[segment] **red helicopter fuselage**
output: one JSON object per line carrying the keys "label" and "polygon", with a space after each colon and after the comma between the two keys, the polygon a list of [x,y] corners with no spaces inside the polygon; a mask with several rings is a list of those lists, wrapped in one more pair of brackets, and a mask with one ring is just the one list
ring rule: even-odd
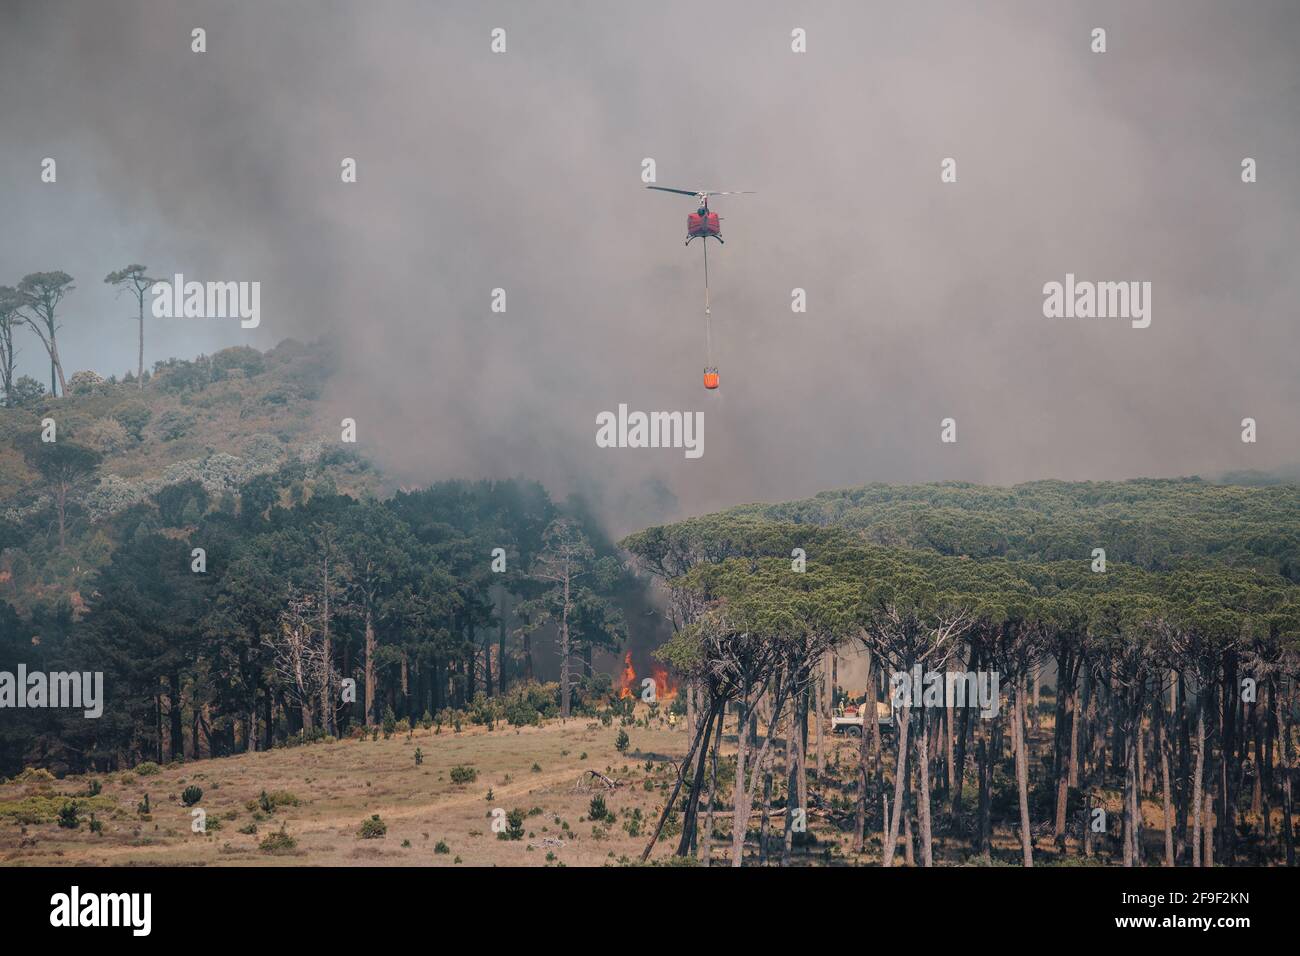
{"label": "red helicopter fuselage", "polygon": [[688,215],[688,239],[693,238],[720,238],[720,216],[704,207],[696,213]]}

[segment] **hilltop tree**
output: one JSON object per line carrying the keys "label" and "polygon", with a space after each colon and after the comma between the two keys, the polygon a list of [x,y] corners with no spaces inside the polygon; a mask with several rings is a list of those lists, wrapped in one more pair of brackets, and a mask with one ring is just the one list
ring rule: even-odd
{"label": "hilltop tree", "polygon": [[137,382],[140,389],[144,388],[144,301],[146,293],[157,280],[146,275],[147,267],[139,264],[132,264],[108,274],[105,278],[105,282],[118,288],[119,293],[128,289],[137,300],[138,310],[138,363]]}
{"label": "hilltop tree", "polygon": [[27,464],[36,471],[53,501],[56,514],[60,549],[65,547],[68,504],[80,492],[95,482],[95,471],[102,459],[101,453],[66,439],[50,442],[43,442],[39,435],[28,434],[18,442]]}
{"label": "hilltop tree", "polygon": [[15,288],[0,285],[0,389],[4,390],[6,407],[13,407],[15,403],[14,387],[16,383],[15,377],[16,349],[14,341],[14,329],[23,324],[22,311],[24,303],[23,297]]}
{"label": "hilltop tree", "polygon": [[[57,331],[59,327],[56,317],[56,310],[65,294],[74,289],[72,276],[60,271],[27,274],[19,283],[18,292],[22,297],[25,310],[24,319],[41,341],[49,356],[51,364],[51,394],[57,396],[61,391],[66,394],[66,383],[57,343]],[[58,389],[55,384],[56,372]]]}

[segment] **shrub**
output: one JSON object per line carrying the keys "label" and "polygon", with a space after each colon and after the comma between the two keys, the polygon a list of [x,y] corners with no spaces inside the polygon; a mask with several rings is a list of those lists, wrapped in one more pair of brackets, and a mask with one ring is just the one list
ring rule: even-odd
{"label": "shrub", "polygon": [[627,752],[630,742],[629,737],[625,730],[620,729],[615,742],[616,750],[621,753]]}
{"label": "shrub", "polygon": [[183,437],[193,426],[195,422],[194,416],[174,409],[168,409],[159,416],[154,426],[159,438],[164,441],[172,441]]}
{"label": "shrub", "polygon": [[147,815],[151,813],[149,797],[146,792],[142,801],[138,805],[137,810],[138,814]]}
{"label": "shrub", "polygon": [[371,818],[363,822],[358,832],[358,837],[362,839],[375,839],[384,837],[386,833],[387,827],[378,814],[374,814]]}
{"label": "shrub", "polygon": [[597,794],[592,797],[590,803],[588,816],[591,821],[595,822],[599,822],[605,819],[609,814],[603,795]]}
{"label": "shrub", "polygon": [[74,829],[79,828],[78,807],[75,801],[64,802],[58,813],[58,824],[60,828]]}
{"label": "shrub", "polygon": [[273,854],[282,854],[292,852],[296,847],[296,839],[286,833],[283,823],[281,829],[268,834],[258,846],[261,851]]}
{"label": "shrub", "polygon": [[434,854],[445,855],[450,853],[450,849],[447,843],[440,839],[434,848]]}
{"label": "shrub", "polygon": [[498,833],[498,839],[515,841],[522,840],[524,833],[525,812],[520,809],[515,809],[508,812],[507,817],[507,829]]}
{"label": "shrub", "polygon": [[134,772],[140,776],[147,776],[159,773],[161,769],[157,763],[150,761],[145,761],[135,767]]}
{"label": "shrub", "polygon": [[188,807],[193,806],[201,800],[203,793],[201,788],[195,785],[191,785],[186,787],[182,794],[182,801],[184,805]]}
{"label": "shrub", "polygon": [[471,766],[463,765],[457,765],[451,769],[450,774],[452,782],[458,785],[462,785],[474,782],[477,777],[477,770]]}
{"label": "shrub", "polygon": [[418,746],[414,753],[415,764],[418,766],[422,764],[423,760],[423,755],[421,750]]}
{"label": "shrub", "polygon": [[391,707],[386,707],[383,716],[383,734],[386,739],[390,738],[396,729],[396,719]]}
{"label": "shrub", "polygon": [[142,440],[143,429],[148,423],[152,416],[152,411],[148,406],[140,402],[130,402],[121,406],[114,412],[112,417],[123,427],[129,437],[137,441]]}

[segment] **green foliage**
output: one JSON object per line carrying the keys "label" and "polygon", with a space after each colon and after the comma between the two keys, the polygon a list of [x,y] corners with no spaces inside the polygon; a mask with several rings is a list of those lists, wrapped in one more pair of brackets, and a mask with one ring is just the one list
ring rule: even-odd
{"label": "green foliage", "polygon": [[616,738],[615,743],[616,750],[620,753],[626,753],[630,743],[629,737],[625,730],[620,729]]}
{"label": "green foliage", "polygon": [[295,838],[287,834],[284,823],[278,831],[273,831],[265,836],[258,846],[261,851],[272,855],[283,855],[291,853],[296,849],[297,843]]}
{"label": "green foliage", "polygon": [[451,768],[450,775],[451,780],[454,784],[461,785],[465,785],[474,782],[477,778],[477,770],[471,766],[463,765],[458,765]]}
{"label": "green foliage", "polygon": [[185,806],[189,807],[195,805],[201,800],[203,793],[202,789],[195,785],[189,785],[184,790],[182,794],[182,801]]}
{"label": "green foliage", "polygon": [[78,804],[74,801],[70,801],[63,803],[58,814],[58,824],[60,828],[75,829],[79,827],[80,823],[78,815]]}
{"label": "green foliage", "polygon": [[525,834],[525,812],[521,809],[512,809],[506,815],[507,828],[497,834],[499,840],[517,841],[522,840]]}
{"label": "green foliage", "polygon": [[384,837],[387,831],[387,826],[378,814],[374,814],[368,819],[363,822],[358,832],[358,837],[362,839],[376,839]]}

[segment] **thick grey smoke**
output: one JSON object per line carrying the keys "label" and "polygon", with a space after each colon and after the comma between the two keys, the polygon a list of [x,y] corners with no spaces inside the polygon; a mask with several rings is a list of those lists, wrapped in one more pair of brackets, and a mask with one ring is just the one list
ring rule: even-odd
{"label": "thick grey smoke", "polygon": [[[454,476],[523,474],[595,497],[617,533],[684,513],[874,480],[1115,478],[1277,467],[1296,462],[1300,205],[1299,10],[1294,3],[703,3],[178,2],[5,2],[0,30],[0,283],[37,269],[63,268],[79,279],[65,311],[66,367],[121,372],[134,364],[129,308],[100,279],[131,260],[190,277],[262,281],[262,327],[245,332],[236,321],[154,321],[147,359],[320,335],[338,343],[345,363],[330,406],[359,420],[362,445],[403,484]],[[758,190],[718,204],[727,245],[709,249],[720,391],[704,392],[701,249],[681,247],[690,199],[647,192],[639,181],[642,158],[655,158],[660,185]],[[680,451],[597,449],[594,416],[621,403],[643,410],[705,410],[705,457],[689,462]],[[1070,272],[1082,279],[1151,281],[1154,321],[1142,331],[1119,319],[1044,319],[1042,285]],[[342,157],[357,158],[360,183],[340,183]],[[58,159],[58,184],[38,182],[44,156]],[[940,444],[939,421],[957,419],[958,444]],[[40,375],[39,344],[27,340],[24,370]],[[1245,416],[1259,421],[1259,444],[1238,440]],[[1108,29],[1108,53],[1090,53],[1090,30]],[[939,184],[942,158],[957,159],[957,184]],[[1259,183],[1239,181],[1244,156],[1258,160]],[[207,29],[208,53],[190,52],[190,29]],[[508,53],[489,51],[492,28],[507,30]],[[792,288],[807,289],[808,313],[791,313]],[[806,29],[808,53],[790,52],[792,28]],[[507,313],[489,311],[495,287],[507,290]]]}

